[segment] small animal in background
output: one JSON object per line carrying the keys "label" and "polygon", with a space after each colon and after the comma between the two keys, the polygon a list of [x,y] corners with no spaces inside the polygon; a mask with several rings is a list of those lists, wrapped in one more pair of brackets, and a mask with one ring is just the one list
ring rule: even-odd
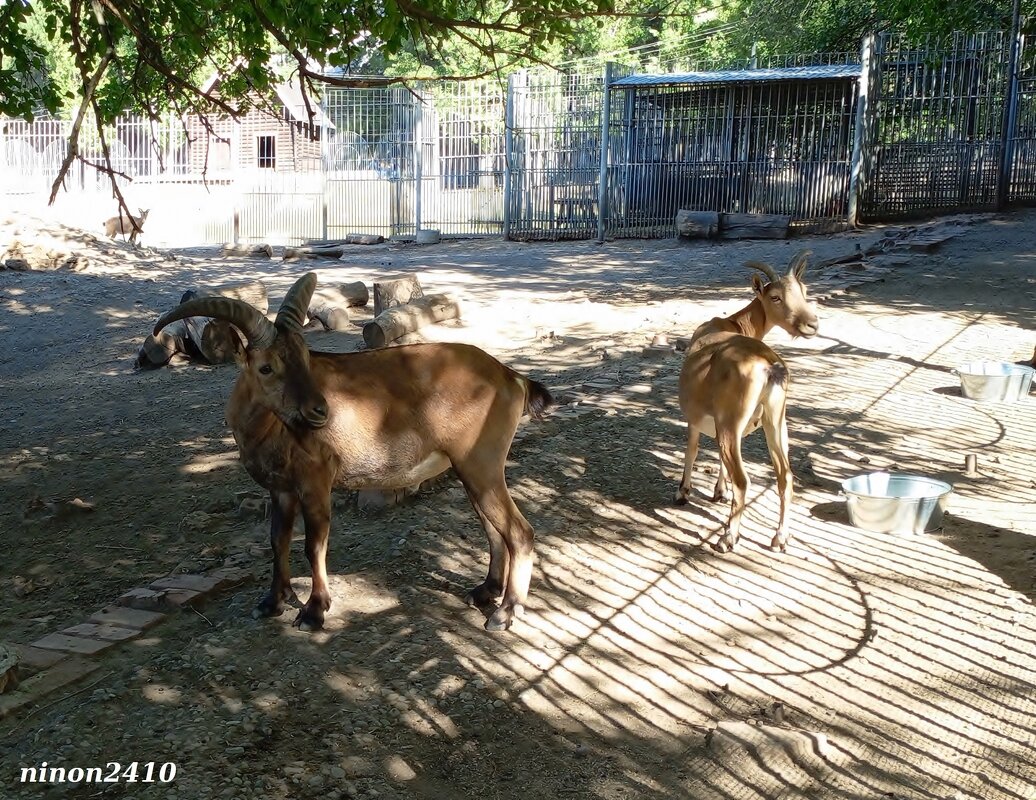
{"label": "small animal in background", "polygon": [[1033,356],[1031,361],[1030,364],[1032,367],[1036,368],[1036,348],[1034,348]]}
{"label": "small animal in background", "polygon": [[133,216],[121,211],[118,216],[112,217],[104,222],[105,234],[110,238],[114,239],[117,233],[122,233],[132,243],[136,243],[136,237],[142,230],[143,225],[149,213],[149,209],[138,209],[139,216]]}

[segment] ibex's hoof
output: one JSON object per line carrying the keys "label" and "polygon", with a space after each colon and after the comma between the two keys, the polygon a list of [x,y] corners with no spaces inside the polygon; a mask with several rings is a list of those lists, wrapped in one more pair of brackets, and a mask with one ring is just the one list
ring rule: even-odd
{"label": "ibex's hoof", "polygon": [[489,607],[495,607],[496,600],[502,595],[502,589],[492,586],[488,582],[484,582],[467,593],[464,598],[464,602],[470,607],[482,609]]}
{"label": "ibex's hoof", "polygon": [[713,549],[717,552],[722,553],[732,552],[735,548],[736,542],[728,536],[725,535],[712,545]]}
{"label": "ibex's hoof", "polygon": [[783,553],[787,551],[787,539],[778,535],[774,537],[769,545],[771,551]]}
{"label": "ibex's hoof", "polygon": [[494,632],[500,632],[508,630],[512,623],[514,616],[511,610],[501,607],[488,618],[484,626],[487,631]]}
{"label": "ibex's hoof", "polygon": [[679,490],[675,493],[673,501],[675,505],[680,506],[686,505],[688,502],[688,493],[686,493],[682,490]]}
{"label": "ibex's hoof", "polygon": [[316,613],[306,607],[299,612],[292,625],[300,630],[306,632],[316,631],[322,629],[324,622],[323,613]]}
{"label": "ibex's hoof", "polygon": [[293,591],[282,592],[279,598],[272,590],[268,590],[260,599],[257,605],[252,612],[252,616],[257,619],[269,617],[276,617],[282,615],[285,609],[285,603],[295,600],[295,595]]}

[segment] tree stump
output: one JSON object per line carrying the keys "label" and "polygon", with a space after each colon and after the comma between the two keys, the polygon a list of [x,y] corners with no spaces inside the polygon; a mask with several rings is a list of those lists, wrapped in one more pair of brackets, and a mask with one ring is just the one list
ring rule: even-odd
{"label": "tree stump", "polygon": [[350,326],[350,318],[348,310],[348,300],[339,292],[333,289],[318,289],[312,296],[308,310],[309,318],[319,320],[325,330],[336,331],[347,330]]}
{"label": "tree stump", "polygon": [[404,305],[424,296],[417,275],[410,275],[401,278],[384,281],[377,281],[373,283],[374,312],[375,317],[379,316],[383,311],[396,306]]}
{"label": "tree stump", "polygon": [[437,294],[418,298],[410,303],[393,307],[384,311],[363,327],[363,338],[368,348],[382,347],[418,330],[422,327],[449,319],[460,318],[460,307],[456,300],[445,294]]}
{"label": "tree stump", "polygon": [[338,285],[337,291],[347,302],[347,306],[358,307],[366,306],[370,298],[370,294],[365,283],[361,281],[356,281],[351,283]]}
{"label": "tree stump", "polygon": [[223,246],[221,254],[225,256],[259,257],[272,258],[273,253],[272,248],[269,244],[228,243]]}

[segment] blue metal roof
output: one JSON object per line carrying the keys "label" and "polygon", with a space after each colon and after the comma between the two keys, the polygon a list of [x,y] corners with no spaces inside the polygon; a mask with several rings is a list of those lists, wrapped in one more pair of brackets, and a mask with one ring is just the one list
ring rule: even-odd
{"label": "blue metal roof", "polygon": [[649,74],[633,75],[615,80],[611,85],[617,87],[699,84],[716,84],[735,83],[843,79],[858,78],[861,70],[860,65],[822,65],[820,66],[773,68],[741,70],[729,70],[664,74]]}

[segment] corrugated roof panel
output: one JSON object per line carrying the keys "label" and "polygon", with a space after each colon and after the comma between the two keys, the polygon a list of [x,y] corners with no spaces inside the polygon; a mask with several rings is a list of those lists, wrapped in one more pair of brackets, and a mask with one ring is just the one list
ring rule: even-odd
{"label": "corrugated roof panel", "polygon": [[743,70],[731,70],[653,75],[648,74],[628,76],[615,81],[610,85],[620,87],[702,84],[716,84],[733,83],[843,79],[858,78],[861,70],[860,65],[823,65],[821,66],[774,68]]}

